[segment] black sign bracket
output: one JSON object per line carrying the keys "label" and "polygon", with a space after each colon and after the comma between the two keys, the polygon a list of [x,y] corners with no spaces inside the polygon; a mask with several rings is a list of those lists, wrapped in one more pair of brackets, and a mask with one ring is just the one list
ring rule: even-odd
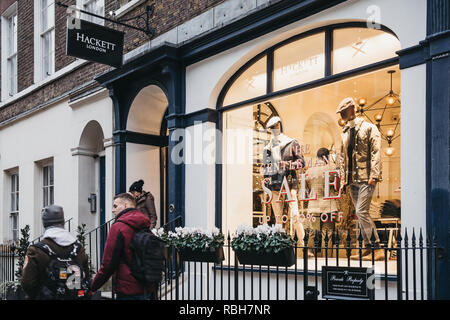
{"label": "black sign bracket", "polygon": [[[76,6],[71,6],[64,4],[57,0],[56,4],[67,9],[77,11],[89,15],[108,21],[112,23],[143,32],[147,35],[150,40],[153,37],[155,33],[154,29],[150,27],[149,21],[152,16],[154,12],[154,5],[147,5],[145,12],[141,14],[121,21],[107,18],[75,7]],[[141,28],[122,22],[127,21],[136,20],[139,19],[144,20],[145,24],[145,28]]]}

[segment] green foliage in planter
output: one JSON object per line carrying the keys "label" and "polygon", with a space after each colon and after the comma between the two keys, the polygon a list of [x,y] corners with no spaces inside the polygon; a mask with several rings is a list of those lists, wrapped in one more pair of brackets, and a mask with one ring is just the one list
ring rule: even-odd
{"label": "green foliage in planter", "polygon": [[219,229],[215,228],[211,231],[205,231],[198,228],[179,227],[175,229],[175,232],[170,231],[167,233],[162,229],[157,230],[153,229],[152,232],[163,240],[166,244],[166,246],[173,246],[179,250],[184,248],[188,248],[192,250],[213,251],[223,246],[224,242],[224,236]]}
{"label": "green foliage in planter", "polygon": [[[82,224],[82,225],[77,227],[77,239],[86,251],[86,224]],[[93,269],[91,258],[87,252],[86,253],[88,256],[88,264],[89,272],[88,277],[89,281],[93,279],[93,277],[95,274],[94,267]]]}
{"label": "green foliage in planter", "polygon": [[233,237],[231,244],[234,251],[251,251],[261,253],[271,253],[269,252],[277,253],[287,248],[292,248],[294,243],[291,237],[287,234],[285,232],[281,225],[276,225],[271,227],[266,224],[254,228],[243,225],[240,226]]}
{"label": "green foliage in planter", "polygon": [[5,300],[8,298],[7,296],[10,291],[16,292],[18,291],[20,287],[20,283],[17,281],[9,281],[1,283],[0,284],[0,300]]}

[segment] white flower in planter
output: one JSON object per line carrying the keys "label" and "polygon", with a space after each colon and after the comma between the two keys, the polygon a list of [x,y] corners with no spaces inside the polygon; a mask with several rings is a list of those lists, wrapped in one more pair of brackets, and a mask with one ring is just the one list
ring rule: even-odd
{"label": "white flower in planter", "polygon": [[219,229],[216,227],[214,227],[212,231],[213,236],[218,236],[220,233],[220,229]]}

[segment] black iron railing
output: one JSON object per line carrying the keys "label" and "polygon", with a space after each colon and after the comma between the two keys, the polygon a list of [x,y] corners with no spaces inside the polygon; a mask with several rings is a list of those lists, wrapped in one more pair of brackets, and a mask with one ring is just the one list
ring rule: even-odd
{"label": "black iron railing", "polygon": [[[220,263],[185,261],[177,254],[166,262],[166,272],[159,288],[159,298],[164,300],[305,300],[326,299],[322,294],[322,267],[360,268],[365,267],[370,271],[370,285],[374,292],[371,298],[379,300],[435,300],[438,286],[436,279],[436,262],[443,253],[437,246],[436,239],[424,238],[421,230],[417,238],[414,229],[410,238],[406,230],[403,237],[398,231],[395,247],[388,247],[387,239],[379,245],[374,243],[374,236],[368,248],[370,255],[364,256],[364,249],[361,236],[352,240],[349,233],[344,236],[337,233],[314,233],[312,238],[307,234],[304,240],[305,245],[300,245],[296,238],[294,248],[295,263],[290,267],[267,265],[245,265],[240,263],[231,246],[231,238],[229,234],[224,245],[225,260]],[[377,255],[376,250],[381,250],[385,256]]]}
{"label": "black iron railing", "polygon": [[[379,300],[427,300],[436,299],[439,285],[437,281],[437,261],[443,257],[443,249],[438,248],[436,237],[424,237],[421,229],[417,234],[414,229],[409,233],[405,230],[402,235],[398,230],[393,243],[388,243],[387,230],[378,233],[382,240],[380,244],[375,244],[373,235],[371,244],[367,247],[363,247],[363,241],[360,235],[352,238],[349,233],[335,233],[307,232],[302,243],[295,237],[293,249],[294,263],[288,267],[284,266],[241,264],[231,245],[231,237],[228,233],[223,249],[225,260],[219,263],[184,261],[175,248],[169,248],[163,278],[159,286],[158,295],[160,300],[294,300],[327,299],[323,294],[322,281],[323,271],[327,267],[358,268],[367,268],[372,276],[374,291],[373,298]],[[100,267],[103,249],[113,218],[104,224],[86,233],[86,251],[90,258],[92,268],[96,273]],[[14,281],[14,253],[9,245],[1,245],[0,250],[0,283]],[[166,231],[182,225],[182,219],[178,218],[162,226]],[[376,262],[377,250],[383,251],[382,258]],[[363,253],[368,248],[369,254],[363,257]],[[356,254],[356,260],[351,259]]]}

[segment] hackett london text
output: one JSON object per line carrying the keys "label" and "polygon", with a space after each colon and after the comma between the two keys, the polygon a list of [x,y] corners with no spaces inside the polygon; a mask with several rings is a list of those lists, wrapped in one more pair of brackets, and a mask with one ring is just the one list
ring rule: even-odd
{"label": "hackett london text", "polygon": [[103,40],[97,39],[93,37],[89,37],[85,35],[78,32],[77,33],[76,41],[86,43],[86,48],[106,53],[108,49],[114,51],[115,49],[116,44],[108,42]]}

